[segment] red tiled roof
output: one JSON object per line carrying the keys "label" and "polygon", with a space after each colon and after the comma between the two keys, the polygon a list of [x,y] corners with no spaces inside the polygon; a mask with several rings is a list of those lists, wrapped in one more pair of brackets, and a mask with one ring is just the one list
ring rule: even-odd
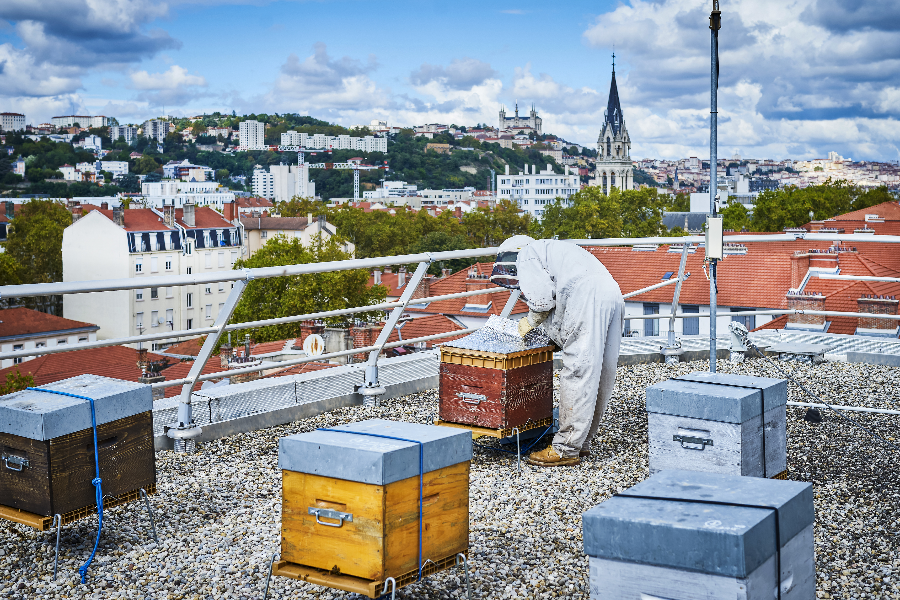
{"label": "red tiled roof", "polygon": [[175,209],[175,217],[178,224],[188,229],[200,228],[230,228],[235,226],[225,219],[224,216],[207,206],[195,207],[195,223],[194,227],[188,227],[183,220],[183,208],[179,208]]}
{"label": "red tiled roof", "polygon": [[292,338],[287,340],[281,340],[251,344],[251,355],[255,356],[259,355],[283,352],[285,349],[290,350],[294,345],[296,339]]}
{"label": "red tiled roof", "polygon": [[196,338],[190,339],[169,347],[165,352],[167,353],[186,356],[198,356],[205,338],[203,337],[198,337]]}
{"label": "red tiled roof", "polygon": [[[187,377],[194,362],[189,360],[175,363],[162,371],[161,373],[167,380],[172,381]],[[212,356],[207,362],[201,372],[201,374],[209,374],[219,372],[224,370],[221,366],[221,362],[217,356]],[[167,398],[177,396],[181,393],[182,386],[172,386],[165,389],[164,397]],[[199,384],[194,388],[198,390],[201,384]]]}
{"label": "red tiled roof", "polygon": [[[406,340],[453,331],[463,330],[465,328],[454,321],[443,315],[433,315],[411,319],[402,324],[398,331],[396,327],[388,337],[387,343],[401,341],[401,337]],[[464,336],[454,336],[426,342],[426,347],[431,348],[436,344],[441,344],[453,340],[459,339]]]}
{"label": "red tiled roof", "polygon": [[[84,374],[90,374],[136,382],[141,376],[141,369],[137,366],[138,356],[137,350],[122,346],[111,346],[109,347],[86,349],[46,355],[0,370],[0,381],[5,381],[7,373],[15,373],[17,369],[23,374],[30,374],[34,377],[35,385],[39,386]],[[148,353],[147,359],[151,361],[165,360],[165,358],[156,354]]]}
{"label": "red tiled roof", "polygon": [[77,321],[44,313],[23,307],[0,310],[0,338],[15,336],[36,335],[43,333],[89,328],[95,331],[99,330],[99,326],[90,323]]}
{"label": "red tiled roof", "polygon": [[273,202],[267,198],[257,197],[239,197],[235,199],[235,203],[238,208],[249,208],[272,207],[274,206]]}
{"label": "red tiled roof", "polygon": [[[425,306],[411,306],[406,310],[412,314],[418,313],[433,314],[487,317],[491,315],[499,315],[509,298],[510,292],[505,290],[499,292],[458,299],[435,301]],[[479,263],[444,278],[436,280],[431,284],[429,294],[431,296],[465,292],[469,269],[475,268],[482,277],[489,275],[493,268],[493,263]],[[469,310],[465,308],[468,303],[487,304],[490,302],[490,307],[487,311]],[[515,306],[511,314],[519,314],[527,312],[527,307],[520,299]]]}
{"label": "red tiled roof", "polygon": [[[143,231],[169,231],[174,229],[165,225],[162,218],[150,209],[143,208],[125,209],[124,214],[125,230],[130,232]],[[88,204],[81,204],[82,214],[86,215],[90,212],[96,211],[102,214],[111,221],[113,221],[113,211],[110,209],[103,209],[94,205]]]}
{"label": "red tiled roof", "polygon": [[889,201],[877,205],[843,214],[834,218],[838,221],[864,221],[866,216],[870,214],[875,214],[886,220],[900,221],[900,202],[894,201]]}
{"label": "red tiled roof", "polygon": [[273,377],[279,377],[312,372],[339,366],[335,364],[320,362],[308,362],[286,368],[264,376],[264,378]]}

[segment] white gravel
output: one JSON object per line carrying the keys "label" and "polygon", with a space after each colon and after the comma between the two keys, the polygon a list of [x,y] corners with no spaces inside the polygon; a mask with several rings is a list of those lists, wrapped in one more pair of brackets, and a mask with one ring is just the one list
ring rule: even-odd
{"label": "white gravel", "polygon": [[[63,528],[59,579],[51,582],[54,534],[0,522],[0,598],[261,599],[269,558],[279,548],[280,473],[277,467],[277,439],[288,434],[376,417],[426,423],[436,410],[436,390],[388,401],[384,407],[348,407],[312,419],[205,443],[196,455],[157,452],[158,494],[153,497],[160,543],[152,543],[145,512],[139,504],[107,510],[101,548],[83,586],[76,571],[90,553],[97,520],[86,520]],[[648,476],[644,390],[650,384],[683,373],[706,369],[706,363],[696,362],[670,367],[654,364],[620,368],[613,400],[590,457],[577,467],[538,469],[523,463],[522,478],[516,477],[514,456],[477,449],[471,472],[470,568],[475,598],[587,598],[588,563],[582,552],[581,513]],[[813,425],[802,420],[805,409],[788,409],[788,462],[790,479],[814,482],[816,501],[816,560],[819,598],[900,598],[900,543],[898,454],[824,410],[825,422]],[[900,409],[900,369],[828,362],[818,366],[783,365],[829,402]],[[462,571],[451,569],[398,591],[399,599],[465,598]],[[288,579],[273,578],[269,598],[361,598]],[[854,415],[856,419],[900,444],[896,416]],[[778,376],[763,360],[750,360],[739,366],[720,360],[718,370]],[[809,401],[794,385],[790,387],[790,400]]]}

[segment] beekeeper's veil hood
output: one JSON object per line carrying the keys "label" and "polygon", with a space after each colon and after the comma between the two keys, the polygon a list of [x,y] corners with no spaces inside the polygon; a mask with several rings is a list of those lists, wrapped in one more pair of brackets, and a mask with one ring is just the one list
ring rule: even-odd
{"label": "beekeeper's veil hood", "polygon": [[519,281],[516,264],[518,254],[523,248],[535,241],[531,236],[522,235],[516,235],[503,242],[498,249],[498,253],[490,279],[495,284],[511,289],[519,289]]}

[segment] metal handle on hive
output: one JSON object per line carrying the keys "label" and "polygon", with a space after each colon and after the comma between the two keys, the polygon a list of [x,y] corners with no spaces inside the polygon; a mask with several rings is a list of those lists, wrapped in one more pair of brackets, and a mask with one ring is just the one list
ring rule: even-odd
{"label": "metal handle on hive", "polygon": [[[673,441],[677,441],[681,443],[681,447],[685,449],[703,451],[707,445],[709,446],[713,446],[713,440],[711,439],[679,435],[675,435],[673,435]],[[697,448],[685,446],[686,442],[688,444],[698,444],[702,447]]]}
{"label": "metal handle on hive", "polygon": [[[4,455],[3,458],[4,463],[7,469],[12,470],[17,472],[21,472],[24,468],[29,466],[29,460],[25,458],[16,456],[10,456]],[[11,463],[18,466],[18,468],[15,468],[9,464]]]}
{"label": "metal handle on hive", "polygon": [[465,393],[461,392],[456,395],[461,398],[462,402],[469,404],[477,405],[481,403],[482,401],[486,401],[487,399],[486,395],[482,394],[477,394]]}
{"label": "metal handle on hive", "polygon": [[[340,528],[345,522],[353,522],[353,517],[352,513],[345,513],[328,509],[325,509],[313,507],[308,507],[308,514],[315,515],[316,521],[318,524],[326,526]],[[320,516],[324,518],[332,519],[336,519],[340,522],[336,524],[325,522],[320,520]]]}

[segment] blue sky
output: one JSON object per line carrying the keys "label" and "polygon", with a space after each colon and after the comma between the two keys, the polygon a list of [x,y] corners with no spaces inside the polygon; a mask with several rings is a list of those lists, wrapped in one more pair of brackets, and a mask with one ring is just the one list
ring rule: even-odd
{"label": "blue sky", "polygon": [[[70,112],[113,115],[123,122],[137,122],[159,114],[190,115],[205,111],[298,112],[346,125],[363,124],[377,118],[395,124],[496,122],[498,105],[538,106],[546,130],[583,144],[595,144],[609,90],[610,54],[615,46],[620,94],[635,157],[708,156],[709,0],[524,2],[419,2],[186,0],[4,0],[0,5],[0,111],[24,112],[33,124]],[[720,119],[720,153],[765,158],[824,156],[830,149],[855,159],[894,160],[900,159],[900,3],[890,0],[722,0]]]}

